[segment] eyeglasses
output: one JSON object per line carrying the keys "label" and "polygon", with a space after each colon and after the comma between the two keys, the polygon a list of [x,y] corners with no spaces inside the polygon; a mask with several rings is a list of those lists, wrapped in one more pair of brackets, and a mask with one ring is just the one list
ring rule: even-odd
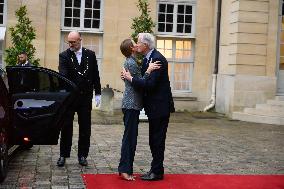
{"label": "eyeglasses", "polygon": [[66,44],[71,45],[75,44],[79,41],[78,40],[76,41],[65,41]]}

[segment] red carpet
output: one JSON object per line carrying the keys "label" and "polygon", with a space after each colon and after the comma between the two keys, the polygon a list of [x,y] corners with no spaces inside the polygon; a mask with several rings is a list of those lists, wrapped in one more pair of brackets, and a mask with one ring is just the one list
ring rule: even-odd
{"label": "red carpet", "polygon": [[163,181],[156,181],[150,182],[140,180],[138,175],[134,182],[122,180],[117,174],[83,174],[82,176],[85,183],[87,189],[284,189],[284,175],[205,175],[183,174],[166,174]]}

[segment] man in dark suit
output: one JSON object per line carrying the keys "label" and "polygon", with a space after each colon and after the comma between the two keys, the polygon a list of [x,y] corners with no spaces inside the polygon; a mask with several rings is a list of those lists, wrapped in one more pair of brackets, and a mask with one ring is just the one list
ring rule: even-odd
{"label": "man in dark suit", "polygon": [[[16,82],[14,83],[18,85],[16,87],[15,85],[13,91],[24,92],[34,91],[38,89],[38,83],[36,83],[37,79],[37,75],[32,74],[32,71],[27,71],[27,70],[25,71],[19,71],[17,72],[17,76],[14,78]],[[22,67],[26,67],[33,66],[29,60],[28,59],[27,53],[24,51],[23,51],[19,53],[17,57],[18,61],[16,65],[17,66]]]}
{"label": "man in dark suit", "polygon": [[154,48],[154,36],[149,33],[140,33],[138,36],[138,40],[137,44],[138,52],[144,55],[143,63],[141,72],[143,76],[148,67],[149,62],[159,61],[161,65],[161,68],[153,71],[147,79],[141,79],[136,77],[132,77],[127,71],[124,71],[123,76],[127,80],[131,81],[132,85],[137,88],[144,89],[143,105],[149,122],[149,143],[153,159],[151,163],[151,168],[149,172],[141,176],[141,180],[162,180],[164,173],[164,169],[163,165],[164,157],[166,134],[168,126],[170,114],[170,106],[171,94],[170,83],[168,75],[168,63],[165,57],[159,52]]}
{"label": "man in dark suit", "polygon": [[73,121],[75,112],[77,112],[78,118],[79,129],[78,152],[78,160],[80,165],[85,166],[88,164],[86,157],[87,158],[89,151],[91,131],[91,112],[92,106],[93,90],[95,90],[95,94],[96,106],[100,104],[101,91],[101,87],[99,74],[97,62],[95,52],[88,49],[82,47],[81,43],[82,39],[80,33],[74,31],[70,32],[67,38],[68,42],[70,48],[63,52],[59,54],[59,72],[64,75],[78,86],[80,93],[74,104],[73,108],[69,111],[69,115],[65,117],[67,118],[66,123],[63,127],[61,131],[60,146],[60,156],[57,162],[57,166],[62,167],[65,163],[65,158],[70,157],[70,153],[72,144],[73,126]]}
{"label": "man in dark suit", "polygon": [[20,66],[32,66],[32,65],[28,60],[27,53],[23,51],[24,52],[20,52],[18,56],[18,61],[17,65]]}

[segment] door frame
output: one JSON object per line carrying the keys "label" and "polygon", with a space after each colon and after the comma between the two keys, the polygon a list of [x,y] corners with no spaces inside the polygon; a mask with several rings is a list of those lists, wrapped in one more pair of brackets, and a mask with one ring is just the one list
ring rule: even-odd
{"label": "door frame", "polygon": [[[282,96],[284,96],[284,92],[279,93],[281,92],[278,89],[280,85],[280,83],[284,83],[284,81],[281,82],[280,80],[282,78],[282,79],[283,81],[284,77],[283,78],[282,77],[280,78],[280,55],[281,39],[282,22],[282,3],[284,3],[284,0],[279,0],[279,4],[278,17],[278,24],[277,41],[277,47],[276,70],[277,83],[276,84],[276,94]],[[284,70],[283,70],[281,74],[281,76],[284,72]],[[283,31],[284,33],[284,30]]]}

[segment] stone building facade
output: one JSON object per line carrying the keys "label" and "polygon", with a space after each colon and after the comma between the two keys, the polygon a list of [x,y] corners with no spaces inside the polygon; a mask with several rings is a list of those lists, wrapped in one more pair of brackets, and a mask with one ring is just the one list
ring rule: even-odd
{"label": "stone building facade", "polygon": [[[215,106],[215,111],[240,119],[238,113],[244,113],[247,108],[255,108],[258,104],[265,103],[270,99],[282,99],[284,83],[284,53],[283,0],[148,0],[152,18],[156,23],[155,33],[157,49],[165,55],[169,62],[169,75],[177,109],[182,110],[203,110],[206,106],[210,108]],[[22,5],[27,5],[28,14],[36,31],[37,37],[34,43],[41,66],[56,70],[58,65],[58,54],[66,48],[66,35],[69,31],[77,30],[82,33],[83,45],[88,48],[93,49],[96,53],[99,65],[102,87],[107,85],[122,92],[124,85],[120,78],[120,72],[124,59],[119,50],[119,45],[123,39],[130,37],[132,19],[140,14],[136,6],[137,0],[0,0],[0,45],[1,67],[5,67],[3,60],[3,53],[5,48],[11,45],[8,28],[16,24],[15,11]],[[118,102],[122,94],[117,91],[115,96]]]}

